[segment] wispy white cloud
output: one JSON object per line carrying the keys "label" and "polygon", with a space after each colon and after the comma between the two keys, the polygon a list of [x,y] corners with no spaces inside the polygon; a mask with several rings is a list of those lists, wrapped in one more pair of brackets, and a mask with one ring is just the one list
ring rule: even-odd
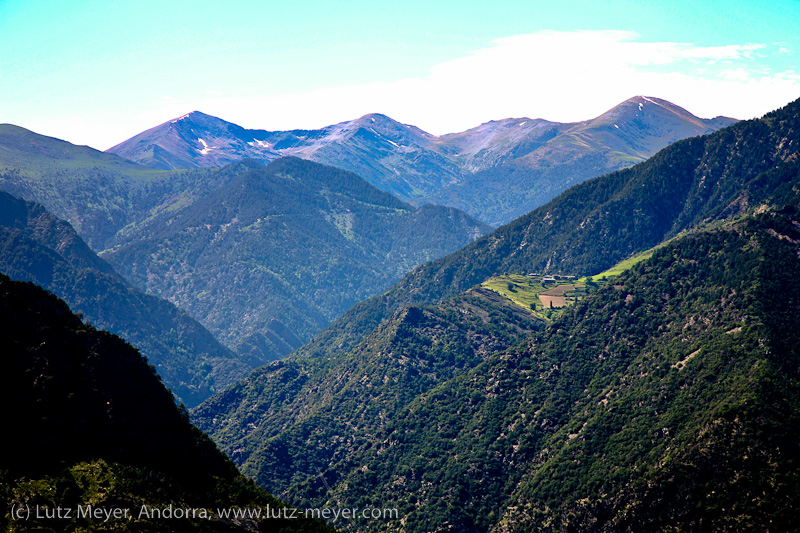
{"label": "wispy white cloud", "polygon": [[755,43],[709,46],[670,42],[642,42],[636,33],[621,31],[584,31],[566,32],[545,31],[537,33],[498,39],[488,48],[477,50],[466,56],[434,66],[426,76],[389,82],[323,88],[312,92],[209,99],[199,103],[206,111],[250,127],[277,129],[296,127],[315,127],[356,117],[369,112],[380,112],[435,133],[459,131],[488,120],[516,116],[540,117],[561,121],[575,121],[593,117],[631,96],[638,94],[652,95],[670,100],[701,116],[729,115],[744,119],[758,116],[800,96],[800,76],[793,72],[774,72],[766,66],[761,57],[787,52],[778,46]]}
{"label": "wispy white cloud", "polygon": [[800,75],[793,71],[774,71],[770,57],[791,53],[784,43],[741,43],[714,47],[674,42],[645,42],[634,32],[610,30],[606,31],[547,31],[498,39],[488,47],[433,67],[424,76],[394,81],[322,88],[313,91],[275,95],[254,86],[245,94],[232,94],[218,87],[191,101],[167,96],[137,116],[115,116],[115,123],[126,130],[115,135],[117,141],[170,118],[197,109],[247,127],[268,129],[315,128],[356,117],[377,111],[437,134],[464,130],[489,120],[523,116],[561,121],[576,121],[591,118],[633,95],[642,94],[669,100],[704,118],[719,115],[747,118],[758,116],[800,97]]}

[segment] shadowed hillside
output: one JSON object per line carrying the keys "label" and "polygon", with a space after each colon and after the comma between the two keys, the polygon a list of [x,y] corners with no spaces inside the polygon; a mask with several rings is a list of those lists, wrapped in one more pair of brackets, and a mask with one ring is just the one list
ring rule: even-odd
{"label": "shadowed hillside", "polygon": [[[156,519],[140,516],[141,507],[211,509],[239,506],[284,506],[243,478],[207,437],[189,423],[186,413],[178,411],[169,392],[136,350],[119,338],[82,323],[63,302],[33,284],[13,282],[0,274],[0,337],[3,345],[0,378],[0,395],[5,405],[13,405],[13,414],[6,421],[6,437],[0,465],[0,494],[9,507],[40,510],[41,519],[34,512],[28,520],[13,522],[6,512],[0,522],[8,530],[100,531],[243,531],[261,527],[272,528],[285,527],[287,531],[327,531],[323,524],[304,520],[277,522],[251,520],[238,523],[212,515],[208,518]],[[129,510],[128,519],[121,515],[108,521],[78,516],[77,505]],[[60,508],[73,510],[67,518],[48,518],[43,510]]]}
{"label": "shadowed hillside", "polygon": [[257,366],[256,362],[240,358],[224,347],[196,321],[167,301],[145,294],[134,288],[93,252],[66,222],[57,219],[40,206],[0,192],[0,269],[13,279],[33,282],[51,291],[67,302],[73,310],[95,325],[123,336],[149,358],[179,400],[192,407],[215,392],[224,388]]}

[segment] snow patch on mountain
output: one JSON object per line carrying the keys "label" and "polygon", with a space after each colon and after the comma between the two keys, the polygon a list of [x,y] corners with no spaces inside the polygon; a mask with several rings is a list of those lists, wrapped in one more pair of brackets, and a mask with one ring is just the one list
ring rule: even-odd
{"label": "snow patch on mountain", "polygon": [[251,142],[248,142],[247,144],[254,147],[259,148],[270,149],[273,145],[267,141],[257,140],[259,139],[255,139]]}
{"label": "snow patch on mountain", "polygon": [[197,151],[202,155],[207,155],[213,148],[208,146],[208,144],[202,138],[198,138],[198,141],[203,145],[203,149]]}

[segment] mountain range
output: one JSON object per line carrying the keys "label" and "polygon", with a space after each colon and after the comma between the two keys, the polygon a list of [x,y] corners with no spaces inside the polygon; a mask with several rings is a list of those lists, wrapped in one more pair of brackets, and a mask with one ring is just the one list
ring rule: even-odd
{"label": "mountain range", "polygon": [[[373,526],[406,531],[590,531],[792,529],[787,513],[799,507],[797,470],[800,448],[792,436],[800,418],[800,380],[798,372],[800,297],[795,288],[800,238],[800,100],[762,118],[738,123],[713,134],[677,142],[643,163],[578,185],[540,208],[448,256],[418,267],[385,293],[358,304],[289,358],[262,368],[195,409],[192,416],[245,471],[274,492],[290,495],[297,503],[332,504],[346,498],[359,504],[376,498],[400,507],[403,523]],[[596,274],[642,251],[642,261],[544,324],[523,306],[524,319],[507,311],[516,305],[474,287],[491,277],[505,273]]]}
{"label": "mountain range", "polygon": [[[221,168],[158,170],[10,126],[0,126],[0,187],[21,197],[0,193],[0,269],[63,294],[93,322],[104,320],[164,360],[151,366],[130,344],[85,322],[52,294],[0,275],[0,337],[4,346],[0,393],[13,408],[0,475],[0,492],[13,507],[63,505],[225,507],[284,506],[238,473],[234,464],[278,498],[306,508],[396,508],[397,519],[335,523],[344,531],[471,532],[574,531],[791,530],[800,502],[800,443],[800,319],[800,100],[763,117],[671,143],[642,163],[586,180],[487,235],[488,227],[456,208],[406,204],[351,172],[293,156],[262,162],[240,157]],[[480,149],[488,130],[457,141],[477,166],[438,191],[475,179],[498,184],[530,174],[534,151],[560,158],[564,169],[589,166],[577,146],[590,146],[599,168],[638,143],[639,157],[659,142],[648,116],[681,114],[663,101],[638,96],[584,131],[541,122],[532,144],[516,153]],[[324,523],[219,519],[95,523],[77,518],[59,524],[38,520],[28,528],[152,530],[325,530]],[[194,427],[156,373],[180,384],[193,404],[218,391],[191,411],[191,419],[219,445],[231,463]],[[297,347],[353,302],[375,293],[352,307],[292,354],[265,365],[220,392],[224,379]],[[543,309],[537,296],[554,284],[571,304]],[[367,147],[381,117],[372,115],[348,141]],[[491,130],[510,139],[528,124],[511,122]],[[170,303],[142,293],[143,288],[178,302],[197,322]],[[640,119],[641,132],[615,144],[632,122]],[[8,530],[18,526],[7,513],[0,522]],[[199,322],[205,323],[229,348],[223,348]],[[202,136],[205,155],[218,146]]]}
{"label": "mountain range", "polygon": [[461,133],[434,136],[414,126],[399,123],[381,114],[372,114],[316,130],[269,131],[248,129],[196,111],[147,130],[107,151],[156,169],[219,167],[245,157],[268,162],[283,156],[297,156],[355,172],[374,185],[407,201],[455,206],[493,225],[505,223],[543,204],[570,186],[599,175],[640,162],[676,140],[712,132],[736,121],[729,118],[700,119],[679,106],[658,98],[637,95],[594,119],[576,123],[562,123],[524,118],[493,121]]}

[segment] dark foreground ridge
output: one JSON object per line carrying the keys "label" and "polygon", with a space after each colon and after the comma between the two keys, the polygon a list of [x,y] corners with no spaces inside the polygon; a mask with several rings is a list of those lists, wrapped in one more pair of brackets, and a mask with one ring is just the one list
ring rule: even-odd
{"label": "dark foreground ridge", "polygon": [[[83,324],[62,301],[31,283],[14,282],[0,274],[0,338],[2,342],[0,402],[13,408],[6,419],[0,467],[0,495],[9,507],[0,519],[3,529],[72,531],[81,530],[150,531],[239,531],[282,526],[288,531],[327,531],[323,523],[303,520],[266,521],[221,519],[215,515],[205,518],[199,509],[213,510],[237,507],[284,507],[283,503],[262,491],[238,473],[236,468],[205,435],[191,425],[185,412],[181,412],[151,366],[129,345],[116,336]],[[101,513],[86,516],[87,505]],[[140,515],[142,508],[157,510]]]}

